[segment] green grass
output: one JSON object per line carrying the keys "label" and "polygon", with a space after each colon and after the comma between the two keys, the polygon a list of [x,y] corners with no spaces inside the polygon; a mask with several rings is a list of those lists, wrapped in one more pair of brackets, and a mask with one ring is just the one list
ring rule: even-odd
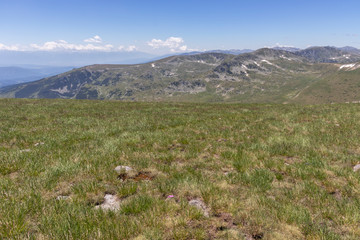
{"label": "green grass", "polygon": [[[253,236],[265,239],[360,239],[360,172],[353,172],[352,167],[360,161],[360,145],[359,141],[360,125],[360,104],[341,104],[306,106],[294,105],[246,104],[143,103],[128,103],[111,101],[44,100],[0,99],[0,239],[240,239]],[[105,194],[115,194],[121,201],[121,209],[116,212],[98,210],[94,207],[102,202]],[[187,203],[193,199],[201,199],[209,209],[210,217],[206,217],[197,209]],[[114,168],[118,165],[131,166],[136,171],[125,179],[120,179]],[[57,200],[57,196],[71,196],[67,199]]]}

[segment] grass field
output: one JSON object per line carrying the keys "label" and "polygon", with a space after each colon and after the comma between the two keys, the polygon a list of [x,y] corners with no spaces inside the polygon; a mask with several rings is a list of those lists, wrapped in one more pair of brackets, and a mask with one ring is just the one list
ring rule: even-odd
{"label": "grass field", "polygon": [[[353,167],[360,160],[360,104],[342,104],[307,106],[293,105],[157,103],[128,103],[111,101],[44,100],[0,99],[0,239],[7,239],[360,239],[360,172],[354,172]],[[95,208],[103,203],[105,194],[114,195],[120,200],[119,211],[108,211]],[[113,170],[118,164],[133,168],[133,172],[120,174]],[[192,199],[203,203],[209,216],[201,210],[189,204]]]}

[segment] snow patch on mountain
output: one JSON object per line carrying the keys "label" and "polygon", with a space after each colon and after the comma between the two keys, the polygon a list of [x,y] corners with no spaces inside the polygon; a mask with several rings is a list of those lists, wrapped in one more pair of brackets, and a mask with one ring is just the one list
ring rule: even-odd
{"label": "snow patch on mountain", "polygon": [[264,62],[270,65],[274,66],[275,65],[267,60],[261,60],[261,62]]}
{"label": "snow patch on mountain", "polygon": [[285,55],[282,55],[279,57],[287,60],[292,61],[292,59],[284,56]]}
{"label": "snow patch on mountain", "polygon": [[347,64],[340,66],[339,70],[340,69],[347,68],[352,68],[357,64]]}

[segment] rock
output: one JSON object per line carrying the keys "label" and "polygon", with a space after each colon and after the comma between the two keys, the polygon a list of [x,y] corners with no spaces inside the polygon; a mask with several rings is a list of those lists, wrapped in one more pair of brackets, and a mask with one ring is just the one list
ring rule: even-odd
{"label": "rock", "polygon": [[30,152],[32,150],[28,149],[24,149],[19,151],[22,153],[23,152]]}
{"label": "rock", "polygon": [[355,165],[353,168],[354,173],[355,172],[359,170],[360,170],[360,164]]}
{"label": "rock", "polygon": [[127,173],[133,170],[134,169],[128,166],[124,166],[120,165],[118,166],[114,169],[117,173],[121,174],[119,173],[125,173],[123,172]]}
{"label": "rock", "polygon": [[56,200],[66,200],[70,198],[70,196],[66,196],[60,195],[56,197]]}
{"label": "rock", "polygon": [[205,204],[202,200],[196,199],[194,199],[189,201],[189,205],[190,205],[195,207],[201,211],[205,217],[209,217],[209,212],[206,205]]}
{"label": "rock", "polygon": [[106,194],[104,198],[104,202],[100,205],[96,206],[95,209],[101,209],[105,210],[116,211],[120,209],[120,199],[115,195],[110,194]]}

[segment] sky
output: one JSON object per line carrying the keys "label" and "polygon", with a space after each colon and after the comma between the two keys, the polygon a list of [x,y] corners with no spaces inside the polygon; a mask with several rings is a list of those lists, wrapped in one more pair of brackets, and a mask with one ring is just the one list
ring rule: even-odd
{"label": "sky", "polygon": [[283,46],[293,46],[301,48],[312,46],[352,46],[360,48],[360,1],[356,0],[216,0],[165,0],[59,0],[0,0],[0,50],[17,51],[118,51],[128,52],[139,51],[157,55],[171,53],[220,49],[256,49],[264,47]]}

